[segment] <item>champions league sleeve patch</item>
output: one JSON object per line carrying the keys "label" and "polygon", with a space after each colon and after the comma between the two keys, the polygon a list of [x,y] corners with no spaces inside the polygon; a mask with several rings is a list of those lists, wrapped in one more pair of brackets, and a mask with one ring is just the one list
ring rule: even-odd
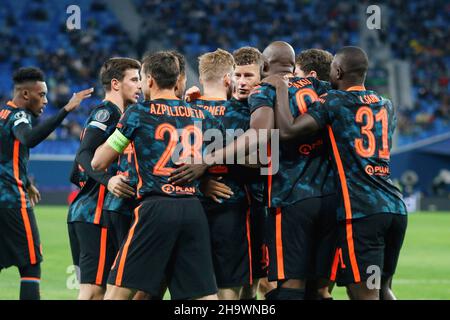
{"label": "champions league sleeve patch", "polygon": [[18,111],[14,116],[14,120],[15,120],[13,125],[14,127],[22,123],[30,124],[31,123],[29,118],[26,112],[24,111]]}
{"label": "champions league sleeve patch", "polygon": [[14,116],[14,119],[17,120],[24,118],[28,119],[27,115],[25,111],[21,111],[17,112]]}
{"label": "champions league sleeve patch", "polygon": [[110,112],[107,110],[103,109],[98,111],[97,112],[94,117],[95,120],[99,122],[103,123],[109,120],[110,116]]}

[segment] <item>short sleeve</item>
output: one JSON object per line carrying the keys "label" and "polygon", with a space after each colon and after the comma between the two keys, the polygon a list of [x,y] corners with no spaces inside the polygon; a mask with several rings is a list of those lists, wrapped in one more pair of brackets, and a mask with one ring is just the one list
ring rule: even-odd
{"label": "short sleeve", "polygon": [[269,107],[273,109],[275,107],[276,95],[276,89],[272,86],[268,84],[261,84],[260,86],[256,86],[252,91],[249,96],[248,101],[250,109],[250,113],[252,113],[256,110],[262,107]]}
{"label": "short sleeve", "polygon": [[323,128],[328,124],[330,124],[332,120],[332,118],[330,115],[331,107],[330,109],[329,98],[328,96],[322,96],[309,107],[307,113],[314,118],[320,127]]}

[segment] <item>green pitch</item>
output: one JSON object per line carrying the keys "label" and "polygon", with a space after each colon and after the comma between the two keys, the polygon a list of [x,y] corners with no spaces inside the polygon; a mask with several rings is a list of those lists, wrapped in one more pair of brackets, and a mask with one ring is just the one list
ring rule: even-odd
{"label": "green pitch", "polygon": [[[450,299],[450,213],[418,213],[409,215],[409,223],[405,242],[394,282],[394,289],[399,299]],[[66,221],[67,207],[37,206],[36,213],[43,246],[44,260],[42,266],[41,299],[75,299],[77,295],[77,290],[66,288],[73,284],[73,273],[67,270],[72,264],[68,239]],[[16,268],[10,268],[0,273],[0,299],[19,299],[19,275]],[[345,290],[336,287],[334,294],[336,299],[346,299]]]}

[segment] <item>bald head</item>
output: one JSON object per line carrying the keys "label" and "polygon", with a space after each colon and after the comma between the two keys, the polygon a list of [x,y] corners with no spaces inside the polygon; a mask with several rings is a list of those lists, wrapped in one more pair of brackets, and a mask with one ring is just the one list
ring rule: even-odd
{"label": "bald head", "polygon": [[282,74],[290,73],[294,73],[295,63],[295,52],[291,45],[286,42],[282,41],[275,41],[268,45],[263,52],[263,55],[267,62],[269,66],[268,73],[271,74],[284,73]]}
{"label": "bald head", "polygon": [[340,49],[336,54],[331,64],[330,79],[331,83],[334,88],[356,85],[364,85],[365,79],[368,69],[368,64],[369,64],[367,55],[364,50],[358,47],[348,46]]}

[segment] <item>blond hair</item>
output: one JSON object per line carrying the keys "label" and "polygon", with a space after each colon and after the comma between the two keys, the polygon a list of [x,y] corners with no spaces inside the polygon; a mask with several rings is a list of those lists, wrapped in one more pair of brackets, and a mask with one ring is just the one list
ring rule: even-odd
{"label": "blond hair", "polygon": [[222,49],[218,49],[213,52],[209,52],[204,54],[199,57],[199,75],[202,80],[208,82],[221,80],[227,73],[232,73],[235,65],[234,59],[232,55],[228,52]]}

